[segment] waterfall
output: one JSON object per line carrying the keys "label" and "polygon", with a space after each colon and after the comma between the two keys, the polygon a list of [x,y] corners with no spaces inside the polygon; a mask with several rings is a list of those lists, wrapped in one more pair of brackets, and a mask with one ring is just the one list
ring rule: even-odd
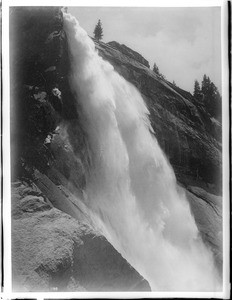
{"label": "waterfall", "polygon": [[82,114],[81,119],[82,125],[88,137],[89,146],[91,151],[91,164],[85,192],[86,198],[86,203],[90,210],[93,222],[120,253],[150,284],[153,291],[215,291],[220,288],[214,265],[212,253],[202,242],[188,203],[183,191],[178,190],[174,173],[151,130],[148,116],[149,112],[138,90],[117,73],[112,66],[98,55],[93,42],[79,25],[77,20],[69,14],[64,13],[64,29],[66,33],[69,47],[71,64],[70,85]]}

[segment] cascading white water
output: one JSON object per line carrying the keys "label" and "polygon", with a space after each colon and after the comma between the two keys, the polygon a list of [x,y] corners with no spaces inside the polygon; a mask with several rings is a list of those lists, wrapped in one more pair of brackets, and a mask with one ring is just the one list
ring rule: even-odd
{"label": "cascading white water", "polygon": [[146,106],[137,89],[115,72],[112,66],[98,55],[93,42],[79,25],[76,19],[69,14],[64,14],[64,27],[67,37],[70,51],[71,67],[70,84],[82,110],[82,123],[88,135],[89,143],[92,155],[92,168],[87,182],[86,195],[87,204],[90,209],[93,221],[124,258],[146,278],[154,291],[214,291],[220,288],[211,253],[201,241],[195,222],[184,194],[177,191],[175,175],[153,135],[152,135]]}

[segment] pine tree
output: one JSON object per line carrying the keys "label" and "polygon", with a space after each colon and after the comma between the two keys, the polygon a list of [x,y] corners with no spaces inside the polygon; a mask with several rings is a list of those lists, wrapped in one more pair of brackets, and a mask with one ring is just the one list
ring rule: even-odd
{"label": "pine tree", "polygon": [[206,97],[209,96],[210,92],[210,87],[211,81],[209,77],[204,74],[202,82],[202,92]]}
{"label": "pine tree", "polygon": [[201,91],[203,95],[203,101],[205,106],[207,110],[210,114],[211,116],[216,118],[219,120],[221,120],[222,107],[222,101],[221,96],[217,88],[213,82],[211,82],[210,78],[204,74],[202,82],[202,87]]}
{"label": "pine tree", "polygon": [[97,25],[95,26],[94,33],[94,38],[98,40],[98,41],[102,39],[103,35],[103,32],[101,20],[99,18]]}
{"label": "pine tree", "polygon": [[198,81],[196,80],[195,79],[194,86],[194,92],[193,94],[194,98],[198,99],[196,100],[200,100],[202,99],[202,95],[200,85]]}
{"label": "pine tree", "polygon": [[159,76],[160,78],[165,79],[165,76],[161,74],[158,67],[156,63],[154,63],[153,68],[153,72]]}
{"label": "pine tree", "polygon": [[158,75],[160,75],[159,69],[157,65],[155,64],[157,63],[154,63],[153,69],[154,70],[152,71]]}

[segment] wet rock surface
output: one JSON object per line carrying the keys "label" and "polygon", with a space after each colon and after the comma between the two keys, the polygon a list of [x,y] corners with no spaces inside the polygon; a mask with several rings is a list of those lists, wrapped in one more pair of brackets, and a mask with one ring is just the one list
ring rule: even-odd
{"label": "wet rock surface", "polygon": [[[102,235],[85,222],[81,222],[73,218],[60,210],[56,209],[35,184],[29,186],[25,183],[19,182],[12,185],[12,254],[13,276],[13,287],[14,291],[112,291],[149,291],[150,287],[147,281],[142,278],[113,247]],[[64,195],[61,201],[66,201]]]}
{"label": "wet rock surface", "polygon": [[214,255],[215,261],[218,269],[221,274],[222,271],[223,254],[222,241],[223,234],[222,229],[222,196],[216,196],[207,192],[201,188],[189,186],[186,193],[193,214],[200,233],[204,241],[212,251]]}

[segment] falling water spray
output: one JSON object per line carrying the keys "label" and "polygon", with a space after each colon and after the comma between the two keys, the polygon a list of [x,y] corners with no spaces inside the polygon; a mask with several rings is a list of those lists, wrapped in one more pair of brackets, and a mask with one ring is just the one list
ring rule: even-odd
{"label": "falling water spray", "polygon": [[201,239],[184,193],[177,190],[175,175],[171,167],[151,131],[147,108],[139,92],[135,87],[114,71],[113,67],[98,55],[93,42],[79,25],[76,19],[69,14],[64,14],[64,27],[67,37],[69,47],[71,64],[70,84],[82,113],[82,125],[87,133],[92,162],[85,192],[87,205],[90,210],[92,220],[112,244],[122,255],[150,284],[153,291],[215,291],[219,289],[218,278],[214,265],[212,253],[206,248]]}

